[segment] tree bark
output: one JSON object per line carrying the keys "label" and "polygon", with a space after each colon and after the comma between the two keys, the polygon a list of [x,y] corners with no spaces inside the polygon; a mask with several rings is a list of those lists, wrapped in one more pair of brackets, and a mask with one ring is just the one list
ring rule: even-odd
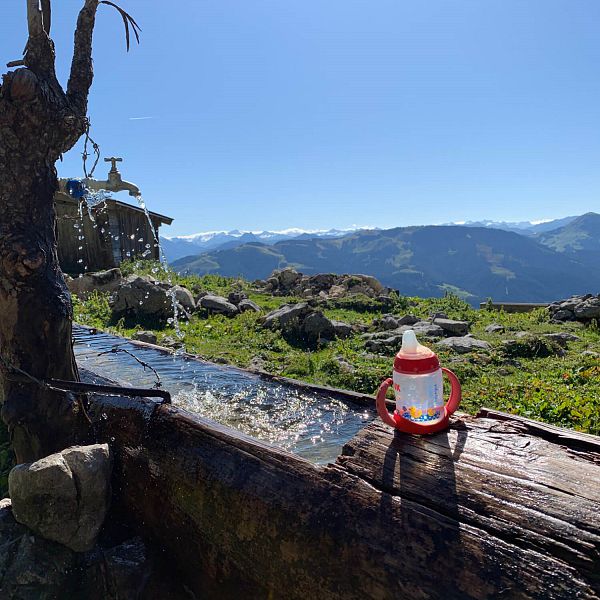
{"label": "tree bark", "polygon": [[[49,23],[45,23],[37,0],[27,0],[29,33],[24,62],[25,66],[3,76],[0,92],[0,386],[1,414],[10,431],[18,463],[31,461],[88,438],[90,434],[90,425],[81,402],[73,396],[50,391],[24,376],[22,371],[39,380],[50,378],[78,380],[77,366],[73,355],[71,333],[72,313],[71,300],[58,264],[56,240],[56,219],[53,197],[57,187],[56,160],[74,145],[87,127],[87,99],[93,76],[91,59],[92,35],[98,0],[86,0],[80,14],[76,33],[73,66],[67,94],[56,79],[54,46],[47,34]],[[15,368],[22,372],[16,378]]]}

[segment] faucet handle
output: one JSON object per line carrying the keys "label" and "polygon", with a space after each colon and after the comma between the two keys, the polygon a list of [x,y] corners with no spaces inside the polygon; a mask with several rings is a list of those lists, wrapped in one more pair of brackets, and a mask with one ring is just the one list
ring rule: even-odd
{"label": "faucet handle", "polygon": [[119,157],[108,157],[104,158],[105,163],[106,162],[111,162],[112,164],[110,172],[118,172],[118,170],[116,164],[118,162],[123,162],[123,159]]}

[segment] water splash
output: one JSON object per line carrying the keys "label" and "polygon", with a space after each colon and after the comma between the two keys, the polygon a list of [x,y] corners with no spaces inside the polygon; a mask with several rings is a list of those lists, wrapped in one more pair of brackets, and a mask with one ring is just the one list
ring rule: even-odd
{"label": "water splash", "polygon": [[[141,194],[135,197],[139,206],[144,212],[154,239],[155,246],[158,250],[160,262],[165,266],[165,270],[167,281],[170,287],[167,292],[171,301],[173,312],[173,317],[168,319],[168,323],[172,325],[178,338],[182,339],[186,336],[181,329],[180,322],[180,308],[177,299],[171,272],[168,268],[168,263],[158,235],[156,231],[149,212]],[[177,351],[183,354],[184,346]],[[145,244],[148,253],[150,248],[149,244]],[[147,253],[145,251],[142,256]]]}
{"label": "water splash", "polygon": [[343,444],[374,418],[374,413],[360,406],[345,402],[324,391],[318,392],[266,379],[254,374],[237,369],[165,353],[155,349],[139,347],[123,339],[103,333],[92,335],[83,327],[74,327],[75,351],[78,364],[108,378],[135,382],[138,386],[152,387],[156,381],[152,373],[142,371],[138,363],[126,354],[99,354],[119,344],[119,348],[129,350],[159,372],[163,386],[172,394],[173,404],[300,455],[319,464],[335,460]]}

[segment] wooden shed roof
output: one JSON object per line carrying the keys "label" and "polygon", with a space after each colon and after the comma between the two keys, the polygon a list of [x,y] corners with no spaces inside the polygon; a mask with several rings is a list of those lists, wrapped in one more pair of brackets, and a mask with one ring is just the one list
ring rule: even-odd
{"label": "wooden shed roof", "polygon": [[[100,203],[106,207],[114,207],[118,209],[129,210],[140,213],[144,213],[144,210],[138,206],[133,205],[113,198],[109,198]],[[151,211],[148,212],[152,220],[160,222],[162,224],[171,225],[173,221],[173,218]],[[55,202],[59,202],[76,204],[78,203],[77,199],[72,198],[71,196],[63,192],[57,192],[55,195]]]}

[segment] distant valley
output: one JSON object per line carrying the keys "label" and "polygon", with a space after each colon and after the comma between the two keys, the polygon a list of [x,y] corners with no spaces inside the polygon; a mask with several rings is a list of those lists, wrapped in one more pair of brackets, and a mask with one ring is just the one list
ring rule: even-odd
{"label": "distant valley", "polygon": [[360,230],[349,233],[317,236],[308,235],[267,243],[259,239],[226,246],[231,240],[226,240],[210,251],[173,261],[174,269],[200,274],[212,273],[258,279],[267,277],[273,269],[291,266],[307,274],[324,272],[373,274],[383,283],[407,295],[440,296],[446,291],[453,291],[474,304],[491,297],[496,300],[541,302],[600,289],[600,214],[590,213],[577,217],[571,217],[550,223],[516,227],[512,224],[500,224],[496,227],[474,224],[410,227],[402,227],[386,230]]}

